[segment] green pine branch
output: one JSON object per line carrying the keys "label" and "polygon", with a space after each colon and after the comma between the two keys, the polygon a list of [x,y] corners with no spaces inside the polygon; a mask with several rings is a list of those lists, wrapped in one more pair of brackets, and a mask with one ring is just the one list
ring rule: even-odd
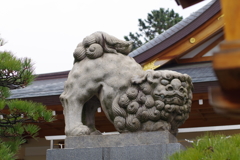
{"label": "green pine branch", "polygon": [[134,33],[130,32],[128,36],[124,36],[124,39],[127,41],[133,41],[133,50],[141,46],[154,38],[179,22],[184,18],[177,13],[176,13],[172,10],[161,8],[158,10],[154,10],[147,14],[147,19],[141,20],[143,19],[138,19],[139,25],[138,23],[139,31]]}
{"label": "green pine branch", "polygon": [[[14,100],[11,100],[7,101],[0,101],[0,109],[2,108],[2,110],[0,110],[0,115],[1,115],[0,120],[0,137],[14,137],[23,135],[28,136],[35,138],[36,133],[37,133],[40,128],[36,126],[38,129],[33,128],[33,130],[30,129],[32,128],[25,128],[28,124],[26,123],[32,123],[51,122],[55,120],[56,119],[52,116],[52,112],[51,110],[47,110],[46,106],[43,105],[39,103],[29,102],[30,101]],[[3,108],[7,108],[7,114],[6,111],[4,112]]]}
{"label": "green pine branch", "polygon": [[22,88],[28,85],[33,81],[35,77],[33,74],[34,69],[33,68],[33,64],[31,63],[31,59],[26,58],[20,59],[16,58],[12,53],[4,51],[5,52],[0,52],[0,62],[1,60],[0,67],[0,86],[5,87],[11,89]]}
{"label": "green pine branch", "polygon": [[[14,89],[23,88],[30,84],[35,79],[33,64],[31,59],[25,58],[17,58],[10,52],[5,51],[0,53],[0,110],[0,160],[12,160],[16,158],[15,156],[21,145],[21,144],[25,143],[25,138],[30,137],[37,138],[38,132],[40,128],[37,123],[47,122],[51,122],[55,120],[51,110],[47,110],[46,106],[42,105],[42,104],[29,101],[17,100],[12,100],[6,99],[11,95],[10,90]],[[0,38],[0,47],[6,42]]]}

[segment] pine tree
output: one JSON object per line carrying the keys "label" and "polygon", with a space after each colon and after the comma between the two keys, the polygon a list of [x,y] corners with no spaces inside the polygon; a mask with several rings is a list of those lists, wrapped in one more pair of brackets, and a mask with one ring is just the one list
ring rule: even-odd
{"label": "pine tree", "polygon": [[147,17],[148,18],[143,20],[138,18],[139,24],[138,24],[140,32],[132,33],[131,31],[128,36],[124,36],[124,39],[128,41],[133,41],[133,49],[135,49],[139,47],[145,43],[151,40],[171,27],[183,19],[183,17],[173,11],[168,9],[166,10],[163,8],[158,9],[160,10],[154,10],[150,12],[152,13],[148,13]]}
{"label": "pine tree", "polygon": [[[10,52],[5,51],[0,53],[0,109],[0,160],[10,160],[14,159],[16,154],[20,148],[21,144],[25,143],[25,138],[28,137],[36,138],[40,129],[37,125],[31,123],[47,122],[51,122],[55,119],[52,115],[52,111],[47,109],[43,104],[20,100],[9,100],[10,92],[11,89],[23,88],[30,84],[34,80],[35,76],[33,73],[34,69],[32,64],[31,59],[25,58],[17,58]],[[4,45],[4,40],[0,38],[0,46]]]}

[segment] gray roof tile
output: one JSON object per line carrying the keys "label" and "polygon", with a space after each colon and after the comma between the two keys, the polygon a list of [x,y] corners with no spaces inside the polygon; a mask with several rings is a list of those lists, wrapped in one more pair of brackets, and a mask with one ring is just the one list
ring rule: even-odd
{"label": "gray roof tile", "polygon": [[140,47],[138,51],[139,53],[144,52],[143,47],[142,47],[141,48]]}
{"label": "gray roof tile", "polygon": [[174,26],[172,26],[169,30],[174,33],[178,31],[178,28]]}
{"label": "gray roof tile", "polygon": [[[146,43],[147,45],[148,43],[147,47],[148,49],[153,47],[154,46],[154,42],[152,40]],[[142,46],[141,48],[143,48]]]}
{"label": "gray roof tile", "polygon": [[159,42],[157,39],[156,40],[155,38],[152,42],[153,47],[154,46],[160,43]]}
{"label": "gray roof tile", "polygon": [[[41,80],[33,82],[33,84],[22,89],[11,90],[11,97],[8,98],[10,99],[23,98],[33,97],[50,96],[55,95],[59,95],[63,92],[64,88],[64,82],[65,82],[67,78],[58,78],[60,79]],[[217,79],[211,65],[211,63],[200,63],[202,64],[185,65],[181,66],[171,67],[159,68],[162,70],[171,70],[179,72],[185,74],[187,74],[192,77],[192,79],[193,83],[202,82],[217,81]]]}
{"label": "gray roof tile", "polygon": [[135,50],[131,52],[132,53],[127,56],[134,57],[140,54],[138,51],[139,50]]}
{"label": "gray roof tile", "polygon": [[159,42],[159,43],[163,41],[164,40],[166,39],[162,36],[159,35],[155,38],[153,39],[157,39],[155,40]]}
{"label": "gray roof tile", "polygon": [[196,17],[197,17],[203,13],[201,12],[195,12],[192,14]]}
{"label": "gray roof tile", "polygon": [[48,96],[53,95],[60,95],[63,91],[64,87],[64,83],[66,80],[66,78],[60,78],[58,79],[53,79],[47,80],[35,81],[30,85],[25,88],[19,89],[11,90],[11,97],[10,95],[9,99],[21,98],[34,97]]}
{"label": "gray roof tile", "polygon": [[146,51],[148,49],[146,45],[143,45],[142,48],[143,51]]}
{"label": "gray roof tile", "polygon": [[201,64],[187,65],[174,67],[164,68],[159,68],[162,70],[171,70],[179,72],[183,74],[188,74],[192,79],[192,81],[193,83],[202,82],[217,81],[217,78],[212,68],[212,67],[211,63],[205,63]]}
{"label": "gray roof tile", "polygon": [[169,30],[167,30],[163,33],[164,37],[169,38],[172,34],[173,33]]}
{"label": "gray roof tile", "polygon": [[186,18],[182,20],[181,23],[182,26],[187,26],[191,21],[187,18]]}
{"label": "gray roof tile", "polygon": [[[197,12],[195,12],[191,14],[192,15],[186,18],[188,21],[191,21],[197,18],[199,16],[195,13]],[[202,12],[201,11],[201,13],[202,13]]]}

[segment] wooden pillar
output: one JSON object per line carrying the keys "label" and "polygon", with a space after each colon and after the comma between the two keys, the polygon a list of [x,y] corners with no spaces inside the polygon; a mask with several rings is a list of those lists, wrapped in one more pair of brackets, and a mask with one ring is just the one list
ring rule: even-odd
{"label": "wooden pillar", "polygon": [[214,108],[217,112],[236,117],[240,118],[240,17],[240,1],[236,0],[233,1],[229,0],[221,0],[221,4],[224,17],[224,24],[225,40],[220,46],[220,52],[216,53],[213,58],[213,68],[219,81],[220,87],[214,87],[210,88],[209,93],[210,103]]}

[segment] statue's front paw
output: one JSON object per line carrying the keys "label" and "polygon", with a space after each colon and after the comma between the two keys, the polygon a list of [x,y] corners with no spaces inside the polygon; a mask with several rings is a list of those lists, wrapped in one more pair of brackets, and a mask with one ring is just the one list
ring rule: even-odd
{"label": "statue's front paw", "polygon": [[87,126],[83,125],[80,125],[76,127],[69,133],[68,137],[69,136],[77,136],[86,135],[90,135],[90,130]]}
{"label": "statue's front paw", "polygon": [[96,130],[92,132],[91,131],[90,135],[102,135],[102,133],[98,130]]}

